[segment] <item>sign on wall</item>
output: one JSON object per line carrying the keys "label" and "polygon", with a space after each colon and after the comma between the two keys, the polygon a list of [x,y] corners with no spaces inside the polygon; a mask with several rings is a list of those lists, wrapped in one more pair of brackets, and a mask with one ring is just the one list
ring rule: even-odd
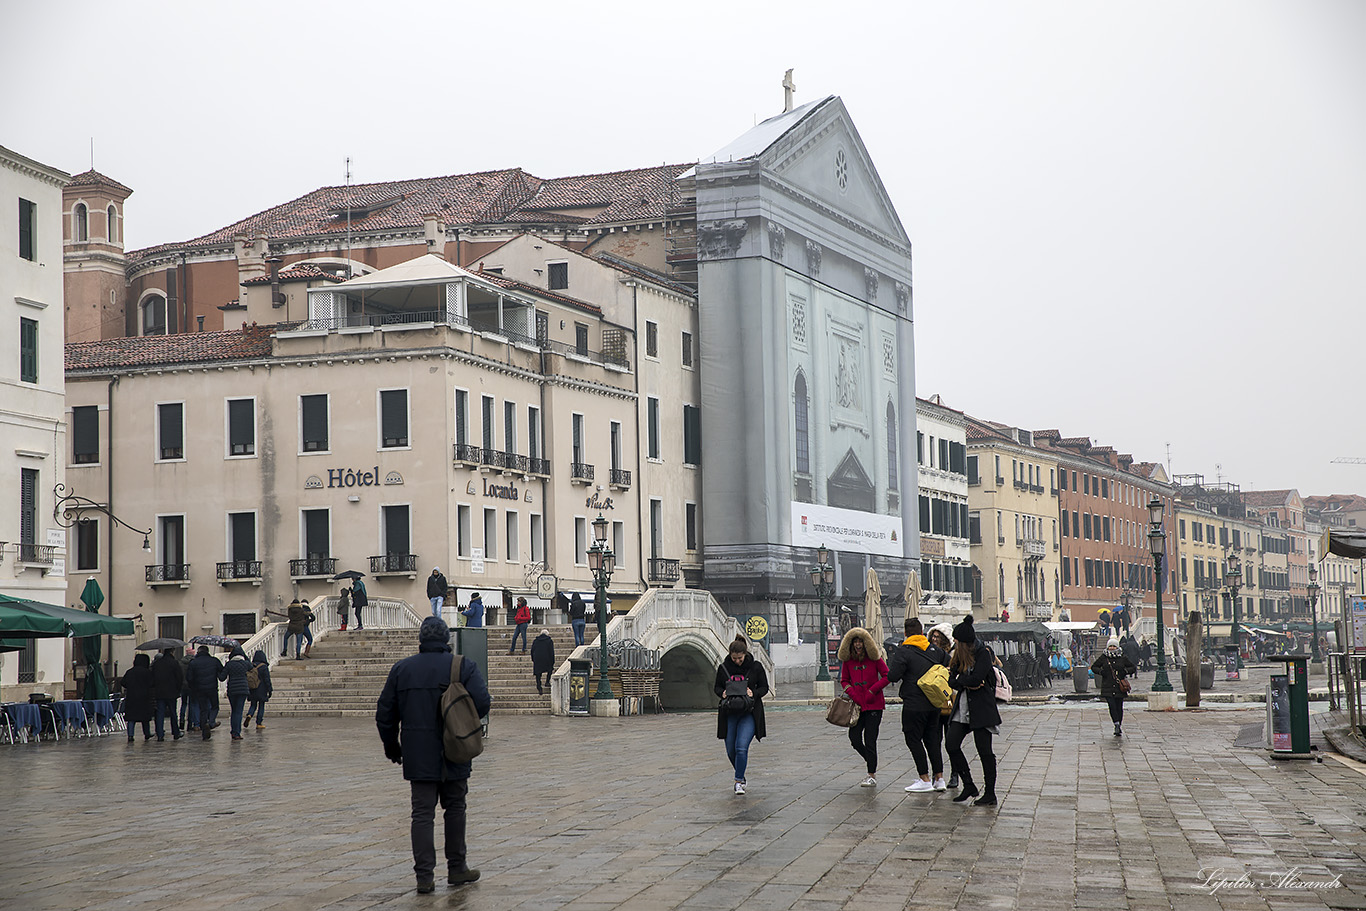
{"label": "sign on wall", "polygon": [[896,516],[888,516],[815,504],[793,502],[791,506],[792,533],[792,546],[814,548],[824,545],[833,550],[856,552],[898,557],[905,556],[901,537],[901,519]]}

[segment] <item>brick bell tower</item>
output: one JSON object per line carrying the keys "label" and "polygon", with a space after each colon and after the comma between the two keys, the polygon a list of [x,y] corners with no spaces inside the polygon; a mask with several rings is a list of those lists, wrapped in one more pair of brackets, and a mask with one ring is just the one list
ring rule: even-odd
{"label": "brick bell tower", "polygon": [[123,237],[124,203],[133,190],[91,169],[75,176],[63,191],[64,282],[66,342],[122,337],[126,334],[127,284],[125,274],[126,260]]}

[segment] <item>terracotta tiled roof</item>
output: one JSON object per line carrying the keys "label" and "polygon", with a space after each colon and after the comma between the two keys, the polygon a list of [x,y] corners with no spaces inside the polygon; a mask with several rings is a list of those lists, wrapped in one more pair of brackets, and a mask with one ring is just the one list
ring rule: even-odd
{"label": "terracotta tiled roof", "polygon": [[693,288],[655,271],[610,254],[602,253],[590,256],[594,260],[617,270],[643,279],[689,296],[695,296],[696,292]]}
{"label": "terracotta tiled roof", "polygon": [[[321,280],[337,282],[344,281],[341,277],[325,271],[311,263],[305,263],[292,266],[280,271],[278,279],[282,282],[287,282]],[[243,285],[253,286],[260,285],[268,285],[272,282],[270,276],[262,276],[242,282]]]}
{"label": "terracotta tiled roof", "polygon": [[544,289],[492,272],[478,271],[474,273],[482,279],[505,289],[538,295],[585,311],[597,315],[601,315],[602,311],[598,306],[557,292]]}
{"label": "terracotta tiled roof", "polygon": [[160,365],[187,364],[226,360],[268,357],[272,352],[271,331],[268,327],[254,326],[239,330],[121,338],[66,344],[65,365],[67,371],[142,367]]}
{"label": "terracotta tiled roof", "polygon": [[1306,507],[1318,510],[1345,510],[1352,511],[1366,509],[1366,498],[1356,494],[1333,494],[1325,496],[1307,496],[1302,499]]}
{"label": "terracotta tiled roof", "polygon": [[67,186],[71,187],[88,186],[104,186],[123,191],[130,196],[133,192],[131,189],[112,179],[92,169],[73,176]]}
{"label": "terracotta tiled roof", "polygon": [[1246,505],[1262,507],[1285,506],[1293,491],[1289,489],[1281,489],[1279,490],[1255,491],[1243,491],[1243,499]]}

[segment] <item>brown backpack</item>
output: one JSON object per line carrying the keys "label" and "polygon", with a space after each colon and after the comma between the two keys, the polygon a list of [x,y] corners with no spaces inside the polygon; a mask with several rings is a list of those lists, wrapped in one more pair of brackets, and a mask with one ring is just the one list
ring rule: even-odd
{"label": "brown backpack", "polygon": [[454,763],[468,763],[483,752],[484,742],[482,722],[471,696],[459,679],[464,658],[457,653],[452,660],[450,683],[442,694],[441,707],[443,738],[443,752],[447,761]]}

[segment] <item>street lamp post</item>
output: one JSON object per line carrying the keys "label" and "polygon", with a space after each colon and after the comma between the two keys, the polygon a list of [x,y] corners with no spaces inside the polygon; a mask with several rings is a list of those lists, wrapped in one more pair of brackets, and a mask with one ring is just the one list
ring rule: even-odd
{"label": "street lamp post", "polygon": [[608,678],[608,663],[606,601],[606,590],[615,568],[615,555],[606,542],[609,523],[600,512],[592,524],[595,541],[588,553],[588,563],[594,579],[596,592],[596,609],[599,633],[599,677],[597,689],[593,696],[594,700],[612,700],[616,698]]}
{"label": "street lamp post", "polygon": [[1150,522],[1149,540],[1155,567],[1155,583],[1157,626],[1157,671],[1151,690],[1155,692],[1172,692],[1173,688],[1168,678],[1165,657],[1165,645],[1164,620],[1162,603],[1163,559],[1165,551],[1165,533],[1163,529],[1163,518],[1164,508],[1160,499],[1155,497],[1149,502]]}
{"label": "street lamp post", "polygon": [[819,682],[827,682],[831,680],[828,664],[828,633],[825,610],[825,598],[833,590],[834,580],[834,567],[828,563],[829,551],[823,544],[817,551],[817,564],[809,568],[808,572],[812,583],[817,593],[820,607],[819,651],[820,657],[816,679]]}
{"label": "street lamp post", "polygon": [[1309,583],[1307,588],[1310,602],[1312,631],[1311,654],[1311,664],[1321,665],[1322,659],[1320,654],[1316,610],[1316,605],[1320,589],[1317,579],[1318,575],[1317,568],[1312,563],[1309,567]]}
{"label": "street lamp post", "polygon": [[1238,646],[1237,666],[1241,671],[1244,667],[1241,646],[1240,607],[1239,592],[1243,580],[1241,561],[1235,551],[1227,556],[1225,572],[1225,581],[1231,593],[1233,618],[1231,630],[1234,643]]}

